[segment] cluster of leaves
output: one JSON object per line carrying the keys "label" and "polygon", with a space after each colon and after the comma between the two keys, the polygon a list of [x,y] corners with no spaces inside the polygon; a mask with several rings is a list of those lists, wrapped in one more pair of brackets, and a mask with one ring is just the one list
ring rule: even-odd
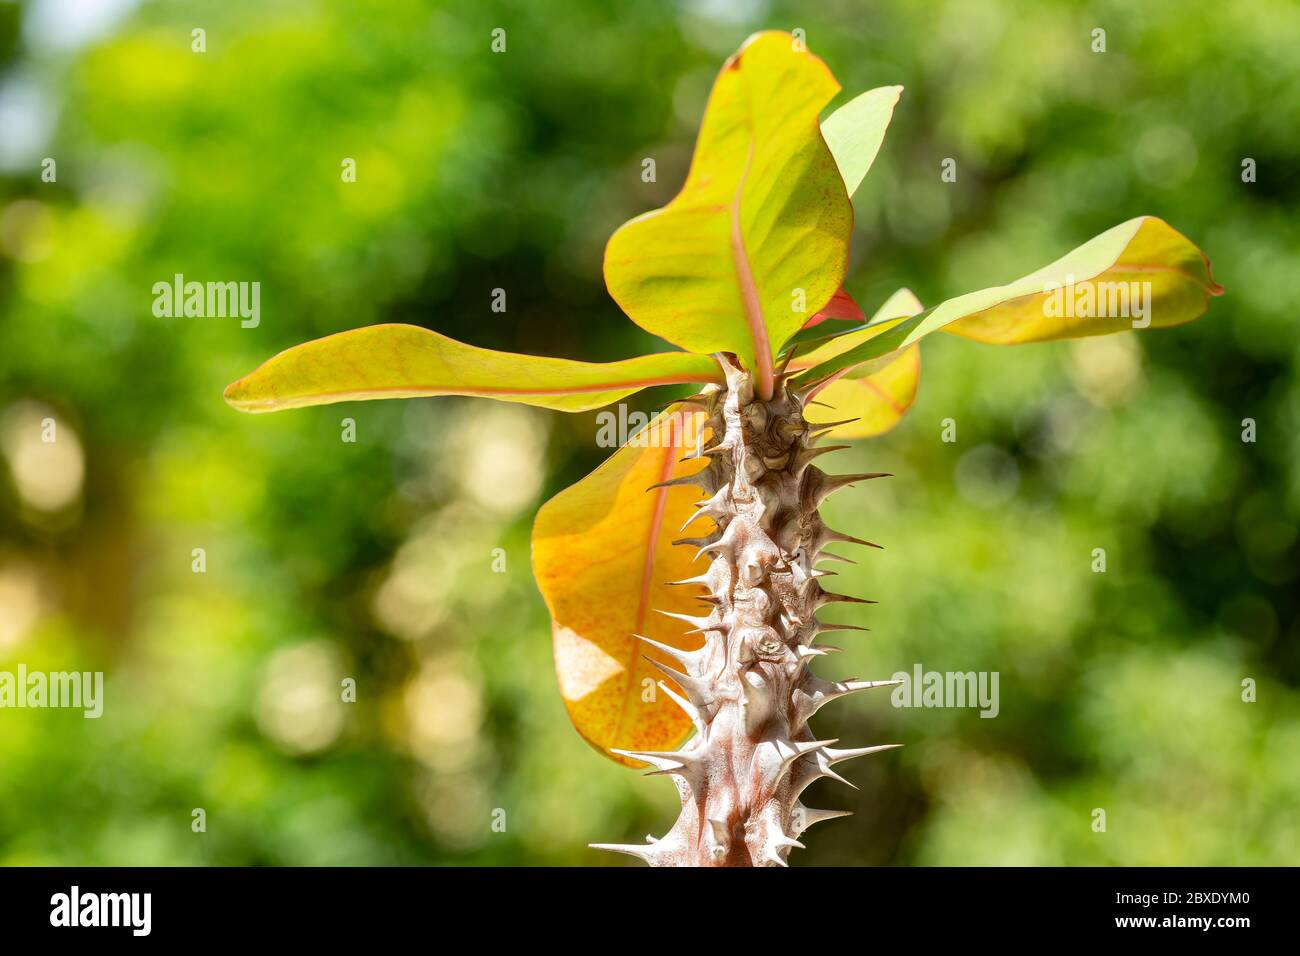
{"label": "cluster of leaves", "polygon": [[[74,50],[18,22],[41,5],[0,4],[0,83],[38,84],[57,123],[48,143],[15,162],[19,136],[0,148],[0,403],[39,399],[82,437],[87,466],[80,508],[53,528],[34,522],[0,469],[0,666],[103,666],[108,716],[9,711],[0,738],[0,860],[11,863],[598,863],[586,842],[663,826],[667,794],[586,753],[555,692],[545,612],[525,557],[535,506],[600,463],[592,412],[564,416],[466,398],[311,409],[251,425],[217,399],[233,375],[291,343],[374,322],[418,322],[479,347],[608,360],[664,347],[612,309],[599,274],[608,235],[633,213],[666,203],[681,180],[716,65],[754,28],[797,24],[850,91],[907,82],[888,142],[857,192],[846,292],[873,305],[905,285],[927,302],[1004,280],[1141,211],[1156,213],[1203,243],[1232,294],[1177,334],[1130,335],[1018,350],[971,347],[948,334],[925,339],[927,378],[901,428],[841,455],[849,470],[895,472],[892,487],[830,505],[829,522],[886,545],[876,560],[839,568],[844,590],[876,598],[869,640],[846,645],[836,671],[884,676],[911,667],[1001,670],[1003,702],[997,721],[966,711],[827,708],[827,735],[908,741],[900,760],[857,770],[872,805],[808,841],[810,863],[1285,863],[1297,840],[1300,644],[1296,639],[1300,442],[1295,203],[1300,136],[1279,105],[1300,96],[1294,57],[1300,10],[1285,0],[1101,6],[1084,16],[1070,1],[854,5],[775,1],[769,6],[568,0],[529,7],[500,0],[435,9],[419,0],[328,0],[284,10],[258,1],[139,6],[111,34]],[[337,739],[303,756],[260,717],[260,693],[281,652],[309,638],[361,686]],[[188,278],[262,281],[261,327],[152,317],[148,289],[179,271]],[[14,632],[22,579],[41,582],[40,617]],[[671,397],[671,385],[626,399],[644,410]],[[58,183],[39,181],[41,156],[58,157]],[[358,182],[339,183],[340,157],[358,160]],[[194,24],[208,28],[208,53],[189,52]],[[339,444],[341,417],[356,419],[358,444]],[[196,545],[208,547],[208,574],[189,573]],[[188,828],[197,805],[214,821],[201,837]],[[1091,808],[1108,809],[1110,833],[1089,829]],[[509,30],[508,55],[488,49],[496,26]],[[958,183],[939,181],[942,158],[957,157]],[[1239,701],[1244,676],[1258,680],[1258,704]],[[490,312],[489,293],[507,287],[509,312]],[[1108,573],[1089,572],[1094,548],[1107,548]],[[507,832],[489,830],[493,806],[509,811]],[[1089,50],[1095,26],[1107,28],[1109,52]],[[1258,443],[1240,443],[1245,416],[1258,422]],[[495,547],[510,555],[506,573],[489,573]],[[640,177],[645,156],[658,160],[658,183]],[[947,418],[957,419],[957,443],[938,440]],[[1241,182],[1243,157],[1258,165],[1257,180]],[[427,701],[456,702],[455,720]]]}
{"label": "cluster of leaves", "polygon": [[[902,87],[866,91],[820,122],[820,113],[841,90],[827,66],[790,33],[756,34],[722,67],[710,96],[685,185],[669,205],[624,224],[606,247],[604,271],[609,292],[634,323],[684,349],[601,365],[489,351],[410,325],[381,325],[328,337],[286,350],[226,389],[233,406],[255,412],[351,400],[449,395],[479,396],[575,412],[607,405],[650,385],[724,383],[711,353],[731,353],[750,371],[759,397],[771,398],[778,360],[803,383],[825,383],[828,412],[853,421],[829,432],[840,437],[883,433],[902,416],[917,391],[920,338],[939,330],[978,341],[1012,345],[1131,329],[1131,316],[1054,317],[1044,304],[1054,290],[1141,281],[1150,284],[1151,326],[1173,326],[1195,319],[1219,292],[1204,254],[1164,222],[1147,216],[1120,224],[1049,265],[1003,286],[976,291],[924,311],[908,290],[900,290],[867,322],[843,288],[853,222],[851,194],[864,179],[879,150]],[[671,701],[639,693],[648,672],[636,633],[684,647],[680,624],[651,614],[651,609],[688,614],[694,600],[667,583],[690,576],[690,558],[672,549],[673,534],[694,511],[689,488],[648,488],[681,475],[693,429],[680,428],[655,447],[627,446],[589,477],[561,493],[541,511],[534,533],[534,564],[552,615],[559,682],[576,728],[599,749],[663,750],[679,744],[690,723]]]}

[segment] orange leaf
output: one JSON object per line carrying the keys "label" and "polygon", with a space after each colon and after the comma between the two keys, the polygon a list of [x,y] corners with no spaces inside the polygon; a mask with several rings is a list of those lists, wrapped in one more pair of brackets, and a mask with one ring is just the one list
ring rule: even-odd
{"label": "orange leaf", "polygon": [[599,751],[628,767],[641,764],[608,752],[612,749],[674,750],[692,730],[690,720],[657,684],[665,676],[644,659],[648,654],[672,666],[671,661],[632,635],[639,634],[668,645],[689,649],[703,643],[698,635],[685,636],[686,625],[656,611],[703,615],[708,607],[695,599],[700,589],[667,583],[704,573],[706,558],[694,563],[694,548],[670,544],[676,537],[705,535],[713,527],[706,518],[685,532],[680,531],[702,496],[695,485],[647,490],[654,484],[700,470],[700,461],[680,462],[695,446],[705,415],[677,405],[665,411],[592,473],[555,496],[539,510],[532,539],[533,571],[552,618],[555,662],[562,696],[575,729]]}

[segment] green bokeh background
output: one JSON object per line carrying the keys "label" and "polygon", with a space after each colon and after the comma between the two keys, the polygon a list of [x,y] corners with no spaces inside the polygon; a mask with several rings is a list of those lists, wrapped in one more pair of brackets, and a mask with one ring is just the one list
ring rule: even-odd
{"label": "green bokeh background", "polygon": [[[0,710],[0,864],[616,864],[585,845],[663,832],[677,813],[673,787],[604,761],[570,729],[551,669],[548,619],[529,572],[528,529],[538,504],[600,463],[596,418],[457,399],[335,406],[250,418],[222,404],[221,388],[273,352],[307,338],[380,321],[416,322],[479,345],[596,361],[666,347],[625,320],[602,288],[603,241],[625,219],[666,202],[681,183],[712,74],[752,30],[801,28],[849,93],[894,82],[907,87],[879,160],[859,193],[849,289],[868,311],[903,284],[927,303],[1020,276],[1134,214],[1159,214],[1206,249],[1227,292],[1200,322],[1176,330],[1002,350],[939,335],[925,341],[920,399],[895,431],[840,455],[844,470],[889,470],[899,477],[836,496],[830,523],[886,545],[843,573],[846,589],[882,603],[839,616],[873,628],[817,669],[825,676],[886,678],[897,670],[998,671],[1001,713],[893,708],[886,694],[857,696],[821,712],[816,729],[853,745],[899,740],[905,749],[846,766],[859,792],[823,780],[809,802],[856,813],[808,832],[795,864],[1293,864],[1300,861],[1300,630],[1297,625],[1300,495],[1300,216],[1300,7],[1291,2],[694,2],[326,0],[0,4],[0,668],[105,670],[105,714]],[[262,323],[153,317],[151,286],[180,272],[195,280],[260,281]],[[61,429],[53,447],[38,442],[45,417]],[[340,680],[356,680],[357,703],[339,702]],[[341,183],[342,158],[356,159],[358,182]],[[57,182],[41,182],[42,158],[57,161]],[[207,53],[191,52],[193,28],[206,29]],[[494,288],[508,292],[504,315],[489,309]],[[506,29],[507,52],[490,52],[495,27]],[[958,160],[955,184],[938,176],[947,157]],[[642,182],[642,159],[656,159],[657,182]],[[357,442],[341,441],[342,418],[355,419]],[[192,832],[192,809],[206,810],[207,832]]]}

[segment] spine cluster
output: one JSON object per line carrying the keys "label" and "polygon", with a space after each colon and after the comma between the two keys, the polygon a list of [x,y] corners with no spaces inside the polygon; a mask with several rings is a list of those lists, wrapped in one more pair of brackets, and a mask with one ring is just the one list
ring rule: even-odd
{"label": "spine cluster", "polygon": [[707,518],[716,526],[707,536],[679,541],[711,559],[706,574],[676,584],[703,588],[707,616],[680,616],[704,641],[697,650],[684,651],[641,637],[680,669],[652,660],[683,692],[660,685],[691,718],[697,731],[679,752],[622,752],[673,778],[681,799],[681,815],[666,836],[643,845],[597,845],[636,856],[655,866],[782,866],[801,833],[815,823],[849,813],[804,807],[800,796],[813,781],[823,777],[844,781],[831,767],[842,761],[898,746],[835,749],[835,740],[817,740],[807,723],[824,703],[853,692],[896,684],[890,681],[825,681],[811,674],[809,661],[836,649],[816,643],[825,631],[862,629],[819,622],[818,611],[830,602],[874,603],[823,589],[818,562],[837,557],[822,550],[832,542],[871,543],[828,529],[817,510],[834,491],[881,474],[829,475],[812,463],[820,455],[846,446],[816,446],[817,439],[838,423],[811,426],[802,415],[811,395],[781,378],[770,401],[757,398],[749,375],[722,357],[728,384],[695,398],[708,411],[711,441],[699,451],[709,462],[702,471],[671,483],[699,485],[706,495],[688,525]]}

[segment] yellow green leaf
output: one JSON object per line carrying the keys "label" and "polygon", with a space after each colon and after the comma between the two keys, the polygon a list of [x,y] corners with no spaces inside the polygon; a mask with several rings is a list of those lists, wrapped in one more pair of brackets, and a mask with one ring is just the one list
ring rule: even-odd
{"label": "yellow green leaf", "polygon": [[822,133],[839,169],[849,195],[853,195],[872,165],[882,144],[895,107],[903,91],[903,86],[888,86],[870,90],[861,94],[832,113],[822,124]]}
{"label": "yellow green leaf", "polygon": [[679,352],[660,353],[609,363],[592,363],[501,352],[471,346],[415,325],[385,324],[356,329],[314,340],[283,351],[225,389],[226,402],[243,411],[262,412],[347,401],[449,395],[479,396],[573,412],[598,408],[652,385],[723,381],[719,369],[709,357]]}
{"label": "yellow green leaf", "polygon": [[[820,404],[810,404],[803,413],[813,424],[857,418],[859,420],[835,428],[826,435],[836,439],[855,439],[873,437],[887,432],[898,423],[914,401],[919,383],[920,371],[919,344],[915,343],[900,351],[888,353],[880,359],[847,370],[817,392],[816,399]],[[887,327],[886,320],[914,315],[922,311],[922,305],[911,291],[904,288],[895,292],[868,322],[869,328],[830,340],[801,361],[797,356],[791,363],[791,368],[807,368],[874,336]]]}
{"label": "yellow green leaf", "polygon": [[[1212,277],[1208,258],[1191,242],[1158,217],[1139,217],[1114,227],[1046,267],[1004,287],[970,294],[942,305],[932,323],[950,334],[994,344],[1016,344],[1104,334],[1136,328],[1174,326],[1194,320],[1207,310],[1209,298],[1223,293]],[[958,318],[947,319],[949,311]]]}
{"label": "yellow green leaf", "polygon": [[604,270],[609,292],[634,323],[694,353],[734,352],[753,373],[760,395],[772,392],[774,350],[832,298],[845,272],[853,210],[836,164],[820,133],[818,114],[840,88],[827,67],[787,33],[757,33],[722,67],[709,98],[688,177],[680,193],[665,207],[632,220],[616,231],[606,248]]}
{"label": "yellow green leaf", "polygon": [[668,584],[705,572],[708,559],[694,561],[695,549],[670,543],[683,535],[702,536],[714,528],[707,518],[682,533],[702,494],[692,485],[650,489],[653,485],[700,470],[700,460],[680,461],[695,446],[706,416],[679,405],[667,409],[591,474],[555,496],[540,509],[533,526],[532,545],[533,572],[551,615],[556,669],[562,696],[575,728],[595,748],[621,764],[640,766],[609,750],[674,750],[692,730],[688,716],[655,684],[666,677],[644,659],[646,654],[680,670],[671,660],[635,637],[637,633],[673,647],[688,649],[700,646],[699,636],[685,637],[686,625],[657,611],[698,615],[708,609],[696,599],[700,589]]}
{"label": "yellow green leaf", "polygon": [[[849,329],[843,333],[826,339],[806,353],[796,353],[788,367],[795,370],[807,369],[824,364],[885,332],[896,325],[892,320],[913,316],[922,311],[923,307],[912,291],[903,287],[891,295],[869,320]],[[831,323],[822,323],[819,329]]]}
{"label": "yellow green leaf", "polygon": [[826,347],[864,331],[875,333],[802,373],[803,381],[818,380],[907,347],[936,329],[990,344],[1015,344],[1103,334],[1134,329],[1170,327],[1188,322],[1205,313],[1210,298],[1224,291],[1212,278],[1208,259],[1196,246],[1158,217],[1139,217],[1110,229],[1042,269],[1007,284],[959,296],[913,317],[885,322],[876,330],[858,330],[829,341]]}

